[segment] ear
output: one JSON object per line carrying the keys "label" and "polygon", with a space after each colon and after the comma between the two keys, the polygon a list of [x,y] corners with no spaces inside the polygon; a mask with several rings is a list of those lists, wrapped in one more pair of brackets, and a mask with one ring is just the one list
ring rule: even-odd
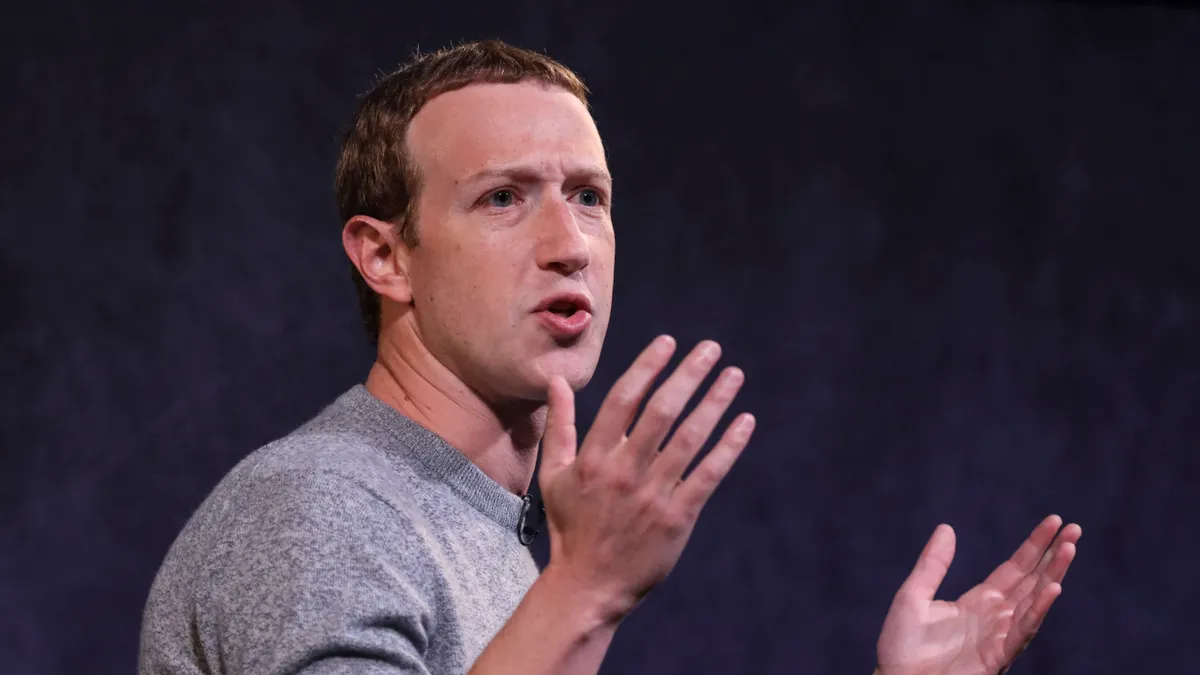
{"label": "ear", "polygon": [[343,229],[342,237],[344,250],[367,284],[378,294],[401,304],[409,304],[412,300],[412,291],[409,274],[410,249],[401,239],[394,224],[366,216],[355,216],[347,221]]}

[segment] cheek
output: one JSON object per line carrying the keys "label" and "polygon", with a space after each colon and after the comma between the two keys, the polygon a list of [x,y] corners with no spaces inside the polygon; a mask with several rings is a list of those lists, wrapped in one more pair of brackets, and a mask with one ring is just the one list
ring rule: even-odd
{"label": "cheek", "polygon": [[477,268],[465,259],[455,258],[457,246],[448,250],[449,255],[427,260],[417,278],[421,298],[425,301],[425,311],[430,319],[449,328],[470,325],[479,312],[478,281],[471,271]]}
{"label": "cheek", "polygon": [[613,276],[615,251],[611,241],[600,240],[593,249],[591,265],[594,269],[594,276],[597,283],[606,290],[611,290],[613,283]]}
{"label": "cheek", "polygon": [[489,255],[477,256],[472,259],[464,259],[461,265],[462,277],[466,292],[477,316],[487,316],[491,318],[490,325],[507,326],[515,322],[514,309],[520,306],[523,300],[521,293],[522,268],[512,247],[499,247],[489,250]]}

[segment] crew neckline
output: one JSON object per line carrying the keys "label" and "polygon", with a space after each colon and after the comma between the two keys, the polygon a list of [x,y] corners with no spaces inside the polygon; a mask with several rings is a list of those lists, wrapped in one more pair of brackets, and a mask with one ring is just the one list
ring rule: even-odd
{"label": "crew neckline", "polygon": [[382,427],[402,445],[404,451],[417,458],[448,485],[459,497],[484,515],[516,534],[525,505],[525,500],[506,489],[485,473],[459,450],[439,436],[373,395],[361,383],[354,386],[340,397],[339,402],[344,406],[368,417]]}

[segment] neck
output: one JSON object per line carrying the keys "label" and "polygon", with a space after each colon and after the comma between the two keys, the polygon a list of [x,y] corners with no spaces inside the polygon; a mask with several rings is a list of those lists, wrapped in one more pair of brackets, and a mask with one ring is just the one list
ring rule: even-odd
{"label": "neck", "polygon": [[423,427],[435,433],[461,452],[487,475],[506,489],[519,496],[525,496],[531,484],[536,464],[538,444],[544,429],[546,410],[544,404],[529,402],[497,404],[486,401],[434,357],[415,334],[408,335],[409,331],[398,331],[399,335],[380,336],[377,358],[370,371],[365,386],[370,393]]}

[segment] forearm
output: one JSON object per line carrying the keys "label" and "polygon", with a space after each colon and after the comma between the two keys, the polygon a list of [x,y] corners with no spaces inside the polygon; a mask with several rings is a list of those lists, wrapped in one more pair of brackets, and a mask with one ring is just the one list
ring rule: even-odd
{"label": "forearm", "polygon": [[468,675],[593,675],[598,672],[620,621],[620,615],[597,595],[583,592],[570,579],[562,576],[551,564],[529,590],[513,614],[472,666]]}

